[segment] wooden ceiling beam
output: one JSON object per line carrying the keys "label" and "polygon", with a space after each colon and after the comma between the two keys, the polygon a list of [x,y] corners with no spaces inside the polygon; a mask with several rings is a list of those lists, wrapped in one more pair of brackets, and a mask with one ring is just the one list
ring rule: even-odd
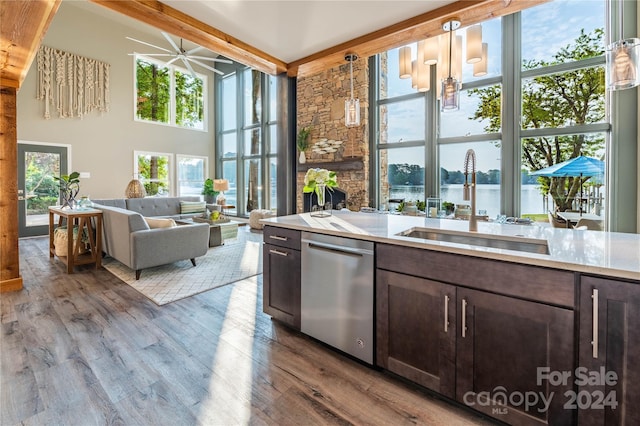
{"label": "wooden ceiling beam", "polygon": [[214,52],[268,74],[275,75],[288,71],[286,63],[215,28],[174,8],[155,0],[89,0],[92,2],[135,19],[184,39],[191,41]]}
{"label": "wooden ceiling beam", "polygon": [[502,16],[508,15],[536,5],[550,1],[551,0],[461,0],[362,36],[290,63],[288,67],[288,76],[293,77],[302,77],[312,75],[324,70],[344,64],[346,53],[355,53],[361,58],[366,58],[394,48],[443,34],[442,24],[454,17],[461,21],[464,27]]}
{"label": "wooden ceiling beam", "polygon": [[61,0],[18,0],[14,1],[0,1],[0,55],[0,86],[19,89],[34,59],[40,44],[52,20],[60,5]]}

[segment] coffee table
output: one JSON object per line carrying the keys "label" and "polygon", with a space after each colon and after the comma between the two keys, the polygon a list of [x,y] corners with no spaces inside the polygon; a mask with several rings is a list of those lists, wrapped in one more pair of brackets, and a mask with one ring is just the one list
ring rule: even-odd
{"label": "coffee table", "polygon": [[[240,222],[234,221],[227,221],[229,222],[213,223],[209,223],[210,232],[209,239],[209,247],[214,247],[223,245],[225,240],[230,239],[237,238],[238,226]],[[192,219],[181,219],[176,221],[178,224],[192,224],[196,222]]]}

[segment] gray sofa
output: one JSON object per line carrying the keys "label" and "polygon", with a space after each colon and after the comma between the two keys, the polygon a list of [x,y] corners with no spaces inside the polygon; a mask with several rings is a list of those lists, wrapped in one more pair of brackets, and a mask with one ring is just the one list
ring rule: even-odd
{"label": "gray sofa", "polygon": [[142,269],[188,259],[196,266],[195,258],[205,255],[209,246],[209,225],[205,223],[186,224],[167,228],[150,228],[143,216],[182,219],[196,215],[198,213],[184,214],[180,213],[180,201],[199,201],[198,197],[162,198],[123,199],[95,200],[94,207],[103,211],[103,252],[136,271],[136,279],[139,279]]}

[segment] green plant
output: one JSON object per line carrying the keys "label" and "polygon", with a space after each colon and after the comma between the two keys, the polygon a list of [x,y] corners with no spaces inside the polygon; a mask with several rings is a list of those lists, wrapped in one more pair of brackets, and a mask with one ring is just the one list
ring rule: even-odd
{"label": "green plant", "polygon": [[425,211],[426,205],[426,201],[420,201],[418,200],[416,204],[417,208],[417,210],[421,211]]}
{"label": "green plant", "polygon": [[75,200],[80,188],[79,183],[80,182],[79,178],[80,174],[77,172],[73,172],[69,175],[53,176],[53,178],[58,182],[61,195],[63,203],[62,202],[62,207],[73,207]]}
{"label": "green plant", "polygon": [[297,147],[300,151],[304,151],[308,148],[309,144],[309,139],[312,127],[302,127],[298,133],[297,138]]}
{"label": "green plant", "polygon": [[218,191],[215,191],[214,188],[213,184],[214,184],[213,180],[211,178],[207,178],[204,182],[203,190],[201,191],[202,195],[208,196],[212,196],[214,197],[218,195]]}
{"label": "green plant", "polygon": [[455,206],[453,202],[448,202],[446,201],[442,203],[442,209],[444,209],[447,215],[453,213]]}

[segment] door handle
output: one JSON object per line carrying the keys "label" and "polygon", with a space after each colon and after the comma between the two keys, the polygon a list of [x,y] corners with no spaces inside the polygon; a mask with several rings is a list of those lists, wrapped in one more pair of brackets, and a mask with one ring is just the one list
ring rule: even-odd
{"label": "door handle", "polygon": [[466,323],[466,313],[467,301],[463,297],[462,302],[462,325],[461,329],[462,337],[465,338],[466,336],[466,332],[467,328]]}
{"label": "door handle", "polygon": [[598,311],[599,297],[597,289],[593,289],[592,292],[592,328],[592,356],[594,359],[598,359],[598,332],[599,324]]}
{"label": "door handle", "polygon": [[450,299],[448,295],[445,295],[444,298],[444,332],[448,334],[448,328],[449,324],[448,317],[448,311],[449,301]]}

